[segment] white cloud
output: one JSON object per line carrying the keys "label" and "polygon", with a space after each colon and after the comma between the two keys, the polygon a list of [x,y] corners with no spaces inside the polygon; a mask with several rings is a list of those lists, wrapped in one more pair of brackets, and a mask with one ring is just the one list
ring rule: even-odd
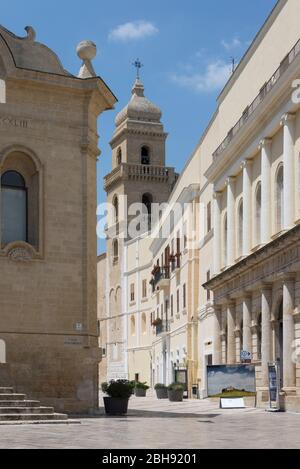
{"label": "white cloud", "polygon": [[125,42],[125,41],[141,39],[155,35],[159,32],[157,27],[152,23],[148,21],[142,20],[137,21],[129,22],[120,25],[110,31],[109,35],[109,39],[114,41],[118,41]]}
{"label": "white cloud", "polygon": [[229,41],[223,40],[221,42],[222,46],[229,52],[230,51],[241,47],[242,45],[242,43],[238,37],[234,37],[233,39]]}
{"label": "white cloud", "polygon": [[176,83],[184,87],[186,87],[198,92],[207,93],[219,90],[223,87],[229,78],[231,74],[231,69],[230,65],[221,60],[217,60],[208,64],[204,72],[196,72],[188,74],[173,74],[171,78]]}

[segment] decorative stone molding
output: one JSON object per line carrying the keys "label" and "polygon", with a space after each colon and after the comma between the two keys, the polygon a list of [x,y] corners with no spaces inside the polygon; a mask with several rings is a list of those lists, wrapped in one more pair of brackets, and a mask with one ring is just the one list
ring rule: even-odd
{"label": "decorative stone molding", "polygon": [[268,147],[272,144],[272,139],[270,138],[265,138],[261,140],[259,144],[259,150],[263,150],[261,149]]}
{"label": "decorative stone molding", "polygon": [[6,246],[1,253],[1,257],[5,257],[14,262],[28,262],[40,258],[36,250],[32,246],[25,242],[14,242]]}
{"label": "decorative stone molding", "polygon": [[226,185],[227,188],[230,184],[235,182],[236,178],[235,176],[229,176],[226,181],[225,185]]}
{"label": "decorative stone molding", "polygon": [[291,113],[287,113],[283,115],[280,121],[280,125],[283,126],[287,124],[289,122],[294,120],[295,118],[295,114]]}
{"label": "decorative stone molding", "polygon": [[300,250],[299,235],[300,229],[299,225],[277,239],[269,243],[256,252],[252,254],[212,279],[204,285],[205,288],[214,291],[215,301],[218,305],[224,303],[229,296],[235,296],[241,291],[246,290],[250,291],[257,290],[264,280],[270,283],[278,280],[278,275],[287,274],[297,269],[296,265],[299,265],[300,257]]}
{"label": "decorative stone molding", "polygon": [[241,169],[242,170],[243,170],[248,167],[252,165],[253,164],[253,160],[249,159],[247,159],[243,161],[240,167]]}

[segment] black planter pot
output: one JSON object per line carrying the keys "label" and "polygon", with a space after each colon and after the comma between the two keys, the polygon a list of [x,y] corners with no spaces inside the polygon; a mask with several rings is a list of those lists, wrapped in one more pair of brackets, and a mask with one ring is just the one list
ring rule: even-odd
{"label": "black planter pot", "polygon": [[128,410],[128,405],[129,399],[127,398],[124,399],[120,398],[104,397],[103,399],[104,401],[105,411],[107,415],[123,415],[127,414]]}
{"label": "black planter pot", "polygon": [[158,399],[168,399],[168,392],[167,388],[159,388],[161,389],[156,389],[156,394]]}
{"label": "black planter pot", "polygon": [[135,391],[135,396],[138,397],[146,397],[146,392],[148,392],[144,389],[136,388]]}
{"label": "black planter pot", "polygon": [[184,391],[180,390],[168,390],[168,397],[170,402],[181,402],[183,401],[183,397]]}

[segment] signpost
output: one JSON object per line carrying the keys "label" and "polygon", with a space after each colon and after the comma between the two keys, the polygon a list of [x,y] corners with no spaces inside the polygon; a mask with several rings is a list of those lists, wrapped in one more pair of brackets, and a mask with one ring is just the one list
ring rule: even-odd
{"label": "signpost", "polygon": [[252,359],[252,353],[244,350],[240,352],[242,353],[240,355],[241,359],[241,362],[244,363],[250,363],[251,365]]}
{"label": "signpost", "polygon": [[270,406],[268,410],[270,412],[279,412],[280,410],[280,403],[279,399],[280,395],[280,369],[279,362],[272,362],[268,364],[269,387],[269,400]]}

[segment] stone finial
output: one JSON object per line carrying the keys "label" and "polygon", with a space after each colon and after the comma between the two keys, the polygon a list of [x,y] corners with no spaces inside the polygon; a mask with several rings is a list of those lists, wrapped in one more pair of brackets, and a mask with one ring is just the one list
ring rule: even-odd
{"label": "stone finial", "polygon": [[78,56],[83,62],[82,66],[79,72],[78,77],[84,79],[94,77],[96,77],[96,74],[92,64],[92,60],[96,57],[97,51],[96,44],[91,41],[86,40],[79,43],[76,50]]}
{"label": "stone finial", "polygon": [[36,33],[33,27],[31,26],[27,26],[24,28],[27,33],[27,35],[26,39],[30,41],[34,42],[36,38]]}

